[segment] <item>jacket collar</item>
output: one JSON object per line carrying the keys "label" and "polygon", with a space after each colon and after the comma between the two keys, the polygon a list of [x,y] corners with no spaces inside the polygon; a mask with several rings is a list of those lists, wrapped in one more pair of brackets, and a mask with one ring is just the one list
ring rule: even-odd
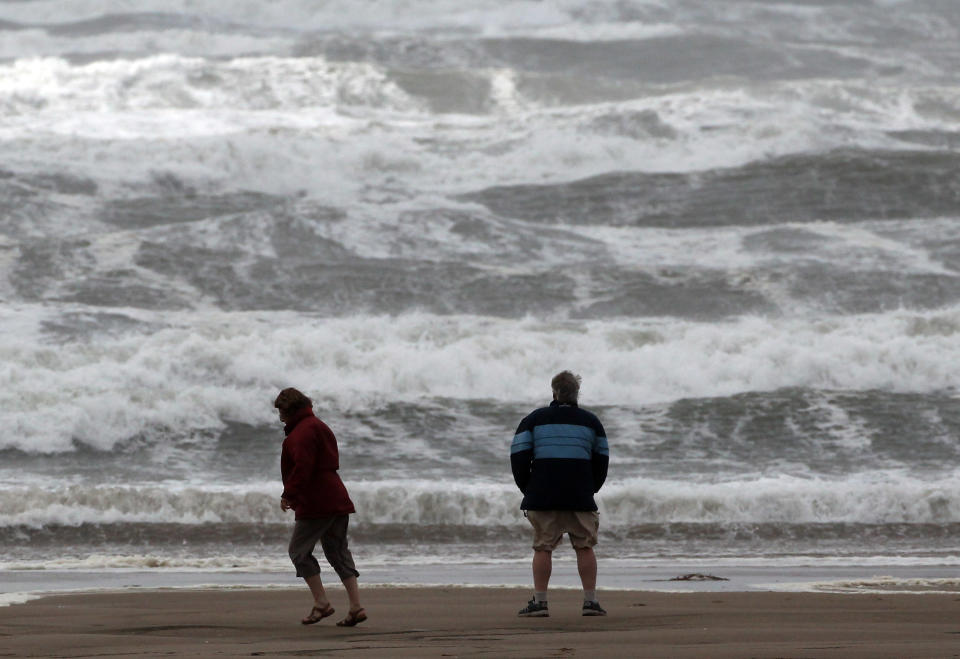
{"label": "jacket collar", "polygon": [[550,402],[550,407],[570,406],[575,408],[578,407],[577,402],[569,403],[561,403],[558,401],[554,400]]}
{"label": "jacket collar", "polygon": [[298,410],[297,410],[284,426],[285,435],[289,435],[293,430],[297,424],[305,418],[314,416],[312,406],[308,405]]}

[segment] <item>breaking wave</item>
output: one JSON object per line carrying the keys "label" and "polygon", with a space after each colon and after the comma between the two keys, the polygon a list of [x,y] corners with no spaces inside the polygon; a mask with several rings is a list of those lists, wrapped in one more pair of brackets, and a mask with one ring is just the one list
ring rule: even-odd
{"label": "breaking wave", "polygon": [[[939,480],[865,473],[844,479],[774,477],[708,484],[648,479],[612,480],[597,497],[605,529],[626,531],[646,525],[675,524],[828,524],[832,523],[948,525],[960,523],[960,489],[954,477]],[[112,486],[81,485],[57,488],[10,487],[0,490],[0,526],[34,528],[57,525],[62,526],[128,524],[231,525],[283,524],[290,519],[279,510],[277,486],[264,485],[256,487]],[[395,481],[347,481],[358,512],[354,524],[421,527],[506,527],[518,524],[520,495],[512,484],[443,480],[423,482]]]}

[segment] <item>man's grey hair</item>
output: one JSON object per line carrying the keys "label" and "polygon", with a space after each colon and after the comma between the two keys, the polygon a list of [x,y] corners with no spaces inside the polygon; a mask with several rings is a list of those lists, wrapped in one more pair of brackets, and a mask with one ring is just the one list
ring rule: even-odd
{"label": "man's grey hair", "polygon": [[581,381],[581,377],[569,371],[563,371],[554,376],[551,382],[551,386],[553,391],[554,399],[561,403],[577,403],[580,385]]}

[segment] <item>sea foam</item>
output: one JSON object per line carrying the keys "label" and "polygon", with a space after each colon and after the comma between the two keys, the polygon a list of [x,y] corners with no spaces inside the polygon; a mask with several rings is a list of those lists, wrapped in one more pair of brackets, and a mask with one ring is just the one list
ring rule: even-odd
{"label": "sea foam", "polygon": [[512,404],[542,399],[544,383],[558,371],[571,367],[584,376],[584,399],[592,404],[635,406],[692,397],[722,396],[787,387],[846,390],[937,391],[957,386],[954,358],[960,311],[834,317],[813,320],[746,318],[726,323],[692,323],[665,319],[544,323],[534,319],[517,322],[491,318],[419,315],[325,319],[287,313],[156,314],[128,309],[130,317],[147,323],[144,329],[51,343],[41,333],[48,309],[34,308],[7,309],[0,355],[2,447],[35,452],[71,451],[77,442],[104,450],[141,433],[189,436],[192,432],[223,428],[226,420],[252,424],[274,424],[270,398],[283,386],[298,386],[329,406],[350,410],[424,398],[483,399]]}
{"label": "sea foam", "polygon": [[[676,524],[858,524],[862,525],[953,524],[960,522],[960,491],[955,474],[937,479],[907,476],[894,472],[869,472],[844,478],[801,478],[784,475],[758,478],[747,476],[721,483],[700,483],[683,480],[612,478],[596,497],[606,530],[627,531],[647,525]],[[0,527],[40,528],[51,525],[158,524],[281,524],[289,520],[278,507],[279,486],[266,484],[220,486],[182,485],[169,483],[113,486],[81,485],[40,489],[23,485],[0,488]],[[508,481],[488,482],[457,479],[363,481],[350,479],[347,473],[346,481],[357,509],[356,525],[409,525],[413,527],[514,527],[521,518],[519,491]]]}

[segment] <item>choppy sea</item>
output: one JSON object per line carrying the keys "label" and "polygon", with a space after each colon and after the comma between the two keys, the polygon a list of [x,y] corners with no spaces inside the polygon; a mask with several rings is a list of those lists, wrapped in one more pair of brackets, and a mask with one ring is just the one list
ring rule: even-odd
{"label": "choppy sea", "polygon": [[[302,388],[339,439],[343,478],[357,506],[350,533],[360,573],[383,582],[528,583],[529,535],[509,469],[509,444],[520,417],[549,401],[551,375],[566,368],[582,374],[581,404],[602,418],[611,446],[610,480],[599,494],[601,585],[644,587],[683,571],[752,575],[750,583],[826,575],[843,589],[960,590],[960,4],[947,0],[750,0],[430,1],[8,0],[0,3],[0,593],[53,587],[212,582],[296,583],[284,552],[292,520],[278,509],[280,428],[270,401],[282,386]],[[571,553],[560,551],[559,579],[576,583]]]}

